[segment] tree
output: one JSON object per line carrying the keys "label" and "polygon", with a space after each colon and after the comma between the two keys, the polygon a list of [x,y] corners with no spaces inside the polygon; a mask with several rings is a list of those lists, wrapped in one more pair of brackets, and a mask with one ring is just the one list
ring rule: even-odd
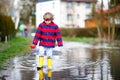
{"label": "tree", "polygon": [[35,2],[37,1],[33,0],[0,0],[0,14],[8,15],[9,17],[9,14],[12,18],[15,24],[16,29],[17,29],[19,21],[21,20],[26,23],[30,22],[29,21],[30,16],[33,16],[35,19],[35,15],[34,17],[33,14],[35,10]]}
{"label": "tree", "polygon": [[[115,28],[117,25],[117,23],[115,22],[120,21],[120,17],[119,13],[120,13],[118,9],[117,11],[117,5],[119,5],[120,4],[120,0],[110,0],[110,3],[108,3],[109,5],[109,11],[111,10],[111,12],[109,12],[109,15],[111,20],[111,24],[110,22],[112,28],[111,33],[111,38],[113,42],[115,38],[115,37],[116,33],[115,35],[116,30],[115,32]],[[112,12],[112,10],[113,10],[113,11]]]}
{"label": "tree", "polygon": [[120,0],[110,0],[110,4],[112,5],[116,5],[120,4]]}
{"label": "tree", "polygon": [[[97,29],[98,33],[99,40],[101,41],[105,40],[103,39],[106,38],[105,33],[103,29],[104,16],[103,11],[103,0],[101,2],[101,3],[96,6],[95,7],[95,3],[93,3],[92,11],[92,15],[96,24]],[[100,14],[97,13],[96,10],[100,10]],[[100,21],[100,25],[99,23]]]}
{"label": "tree", "polygon": [[0,0],[0,14],[9,15],[10,15],[10,13],[14,8],[13,4],[14,0]]}
{"label": "tree", "polygon": [[19,5],[23,8],[20,10],[20,18],[23,22],[28,23],[30,22],[31,17],[35,16],[34,15],[35,7],[35,0],[20,0],[20,1]]}
{"label": "tree", "polygon": [[101,41],[101,37],[102,37],[100,28],[98,24],[98,16],[96,12],[96,9],[94,1],[92,4],[92,15],[95,21],[98,33],[98,36]]}

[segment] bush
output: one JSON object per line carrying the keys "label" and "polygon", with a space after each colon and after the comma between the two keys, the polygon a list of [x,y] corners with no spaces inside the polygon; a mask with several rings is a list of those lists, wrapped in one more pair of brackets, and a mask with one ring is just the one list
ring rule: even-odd
{"label": "bush", "polygon": [[63,36],[74,37],[97,37],[97,29],[95,28],[61,28],[61,33]]}
{"label": "bush", "polygon": [[15,28],[14,23],[11,18],[10,16],[2,15],[0,15],[0,35],[1,41],[5,41],[5,37],[7,36],[9,40],[14,34],[15,36]]}
{"label": "bush", "polygon": [[115,32],[115,38],[119,40],[120,40],[120,34],[119,36],[120,32],[120,25],[116,25]]}
{"label": "bush", "polygon": [[[75,37],[98,37],[98,33],[97,28],[61,28],[61,32],[62,36]],[[116,25],[115,30],[115,39],[116,39],[120,40],[120,34],[119,36],[120,30],[120,26],[119,28],[120,25]],[[103,30],[106,36],[108,35],[108,27],[103,27]],[[111,35],[112,33],[112,27],[110,29],[111,31]]]}

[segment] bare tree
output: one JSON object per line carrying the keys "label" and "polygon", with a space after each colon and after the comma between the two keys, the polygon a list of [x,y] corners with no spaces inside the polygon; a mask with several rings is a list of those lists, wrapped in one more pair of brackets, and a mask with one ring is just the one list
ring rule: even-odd
{"label": "bare tree", "polygon": [[29,20],[33,14],[33,13],[35,9],[35,2],[37,1],[33,0],[21,0],[19,4],[21,7],[22,5],[22,9],[20,11],[20,16],[21,20],[25,22],[29,22]]}
{"label": "bare tree", "polygon": [[[98,37],[100,41],[103,41],[105,37],[105,33],[103,29],[104,16],[103,11],[103,0],[102,0],[100,4],[95,5],[95,3],[93,3],[92,13],[94,20],[95,21],[98,33]],[[97,10],[95,9],[100,10],[100,14],[99,14],[95,11]]]}
{"label": "bare tree", "polygon": [[13,4],[14,0],[0,0],[0,14],[9,15],[13,12],[10,11],[13,11],[14,5],[13,7],[14,2]]}
{"label": "bare tree", "polygon": [[[111,40],[114,41],[115,37],[115,29],[117,16],[117,12],[113,12],[110,14],[111,23],[110,23],[112,28],[111,33]],[[120,3],[120,1],[118,0],[110,0],[110,3],[109,8],[112,8],[116,11],[116,5]],[[119,13],[118,12],[118,14],[119,14]]]}
{"label": "bare tree", "polygon": [[98,22],[98,18],[99,18],[96,12],[96,7],[94,1],[92,4],[92,15],[96,24],[97,29],[98,33],[98,37],[100,41],[102,36],[101,33],[101,32]]}
{"label": "bare tree", "polygon": [[[36,0],[0,0],[0,14],[8,15],[12,16],[12,17],[15,22],[16,23],[18,24],[20,19],[24,21],[25,22],[29,22],[30,15],[31,17],[33,13],[34,9],[35,11],[34,7],[35,9],[35,4]],[[17,19],[17,22],[16,21]]]}

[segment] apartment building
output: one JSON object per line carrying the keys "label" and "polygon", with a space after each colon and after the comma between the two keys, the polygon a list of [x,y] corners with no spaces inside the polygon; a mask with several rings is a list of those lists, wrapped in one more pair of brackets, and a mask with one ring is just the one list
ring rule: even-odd
{"label": "apartment building", "polygon": [[94,1],[96,4],[97,0],[38,0],[36,6],[36,26],[38,26],[41,21],[43,21],[42,17],[44,13],[49,11],[50,12],[54,14],[54,22],[55,22],[61,27],[74,28],[72,27],[77,28],[77,27],[84,28],[85,26],[85,20],[90,17],[88,16],[91,14],[92,4]]}

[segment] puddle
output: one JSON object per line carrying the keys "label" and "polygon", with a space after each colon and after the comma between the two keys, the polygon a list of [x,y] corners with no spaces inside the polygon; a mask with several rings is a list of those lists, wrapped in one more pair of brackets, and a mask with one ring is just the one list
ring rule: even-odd
{"label": "puddle", "polygon": [[[43,80],[40,78],[44,78],[44,80],[82,80],[119,80],[120,78],[120,63],[119,65],[120,57],[120,53],[119,55],[120,50],[117,46],[117,48],[110,48],[106,47],[106,48],[103,47],[107,45],[102,46],[100,45],[96,47],[97,46],[85,45],[85,44],[79,45],[76,43],[69,43],[64,45],[66,46],[64,47],[59,50],[55,50],[53,54],[53,67],[52,71],[48,71],[47,69],[47,65],[46,56],[45,59],[45,64],[43,70],[44,71],[36,71],[36,57],[35,55],[37,51],[33,51],[34,54],[29,54],[18,56],[12,59],[11,60],[7,69],[6,70],[2,70],[1,69],[0,74],[5,76],[5,80]],[[72,46],[71,48],[71,44],[76,44],[76,46]],[[83,47],[81,46],[83,45]]]}

